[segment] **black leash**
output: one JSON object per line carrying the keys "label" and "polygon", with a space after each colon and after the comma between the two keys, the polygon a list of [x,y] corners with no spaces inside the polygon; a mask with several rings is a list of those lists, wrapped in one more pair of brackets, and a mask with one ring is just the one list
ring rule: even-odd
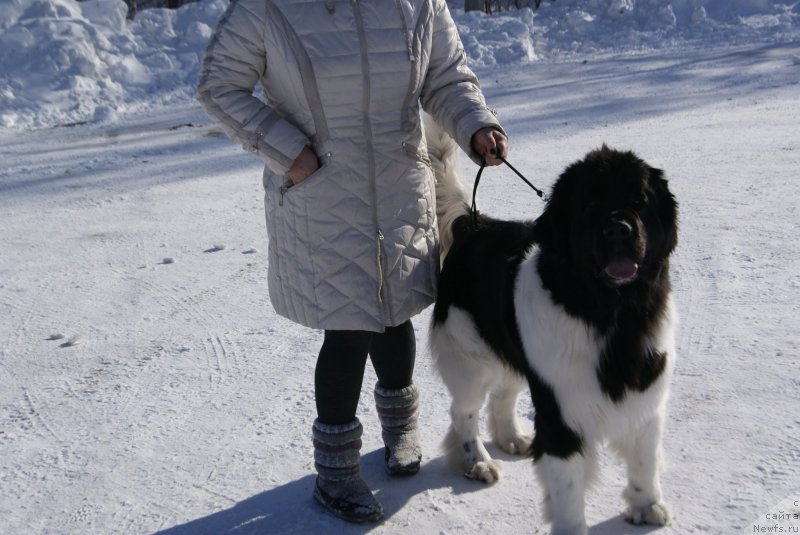
{"label": "black leash", "polygon": [[[474,229],[477,229],[477,213],[476,198],[478,186],[480,182],[481,176],[483,171],[486,166],[485,160],[484,160],[476,176],[473,189],[471,212],[472,220]],[[546,198],[544,192],[535,186],[503,157],[498,158],[507,166],[532,189],[533,189],[542,200],[546,202]]]}

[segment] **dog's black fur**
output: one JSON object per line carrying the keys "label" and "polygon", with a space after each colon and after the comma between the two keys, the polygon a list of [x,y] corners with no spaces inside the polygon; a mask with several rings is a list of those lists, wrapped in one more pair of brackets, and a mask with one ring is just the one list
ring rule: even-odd
{"label": "dog's black fur", "polygon": [[[522,348],[514,304],[515,286],[519,265],[534,245],[540,249],[537,271],[552,300],[564,307],[567,313],[594,327],[606,340],[596,373],[604,393],[617,403],[630,391],[643,391],[664,371],[665,355],[648,350],[647,339],[654,323],[661,318],[670,289],[669,258],[677,243],[677,204],[660,170],[652,168],[631,152],[620,152],[604,146],[569,166],[556,182],[543,214],[534,222],[504,222],[481,215],[476,229],[468,214],[457,219],[453,226],[454,241],[444,261],[432,324],[443,324],[452,305],[469,312],[482,338],[506,363],[528,379],[535,408],[535,436],[532,449],[535,460],[547,453],[564,459],[581,449],[581,436],[563,422],[553,391],[530,366]],[[621,284],[604,271],[607,264],[620,259],[638,264],[635,279]]]}
{"label": "dog's black fur", "polygon": [[[479,215],[475,228],[469,212],[469,195],[461,185],[454,164],[455,144],[434,126],[426,131],[437,181],[437,211],[442,248],[443,265],[430,334],[430,345],[435,365],[452,396],[450,427],[444,441],[446,464],[470,478],[492,483],[501,478],[502,468],[482,444],[477,417],[487,398],[488,425],[495,445],[508,453],[531,452],[545,491],[545,519],[551,521],[553,533],[579,535],[588,533],[584,510],[585,491],[596,463],[596,448],[606,442],[627,462],[626,518],[633,523],[668,524],[672,515],[660,487],[661,439],[671,372],[675,356],[674,331],[676,315],[671,298],[668,260],[677,243],[677,204],[662,173],[633,154],[602,147],[569,166],[558,178],[542,215],[534,222],[510,222]],[[534,437],[526,433],[515,413],[516,400],[528,382],[534,406]]]}

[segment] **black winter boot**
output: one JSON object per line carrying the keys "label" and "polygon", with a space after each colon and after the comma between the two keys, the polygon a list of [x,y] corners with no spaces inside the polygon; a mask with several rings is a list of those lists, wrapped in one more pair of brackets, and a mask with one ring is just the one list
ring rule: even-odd
{"label": "black winter boot", "polygon": [[315,465],[318,473],[314,493],[315,499],[335,515],[350,522],[359,523],[380,521],[383,517],[383,508],[360,475],[360,458],[361,438],[363,429],[359,420],[355,420],[349,423],[340,425],[328,425],[315,420],[313,427]]}
{"label": "black winter boot", "polygon": [[383,430],[382,434],[385,446],[385,465],[387,472],[391,475],[412,475],[419,471],[422,456],[417,427],[418,403],[418,388],[413,384],[401,389],[386,389],[378,384],[375,388],[375,396],[376,406]]}

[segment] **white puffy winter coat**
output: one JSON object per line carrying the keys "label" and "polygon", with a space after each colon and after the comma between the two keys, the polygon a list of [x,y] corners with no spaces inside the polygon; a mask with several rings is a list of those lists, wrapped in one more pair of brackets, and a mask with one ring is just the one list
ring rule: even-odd
{"label": "white puffy winter coat", "polygon": [[[380,331],[403,322],[432,303],[438,274],[438,260],[434,185],[421,126],[420,105],[469,153],[471,135],[484,126],[501,127],[487,108],[473,72],[469,71],[458,34],[444,0],[233,0],[218,26],[206,52],[199,77],[198,99],[210,115],[223,126],[230,137],[265,160],[264,185],[269,248],[269,293],[277,313],[312,328]],[[285,173],[306,144],[318,155],[322,168],[295,187]],[[266,102],[253,95],[258,82],[263,88]]]}

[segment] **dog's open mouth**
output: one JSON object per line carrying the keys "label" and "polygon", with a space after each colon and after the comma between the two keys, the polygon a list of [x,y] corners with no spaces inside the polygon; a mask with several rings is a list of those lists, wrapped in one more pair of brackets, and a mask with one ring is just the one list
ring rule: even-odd
{"label": "dog's open mouth", "polygon": [[614,282],[619,284],[629,282],[635,279],[638,275],[639,265],[631,259],[624,258],[613,260],[608,263],[603,270],[605,275]]}

